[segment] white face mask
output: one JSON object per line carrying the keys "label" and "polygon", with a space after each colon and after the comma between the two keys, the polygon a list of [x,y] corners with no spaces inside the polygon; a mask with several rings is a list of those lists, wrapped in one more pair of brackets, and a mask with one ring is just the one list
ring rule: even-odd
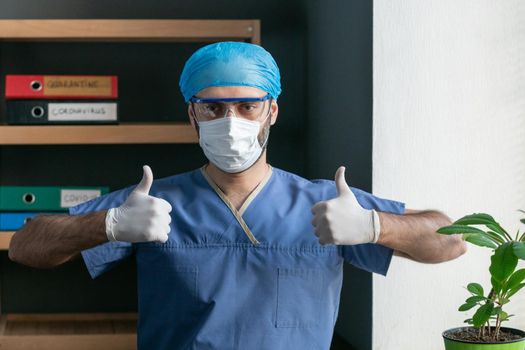
{"label": "white face mask", "polygon": [[199,143],[208,159],[221,170],[230,173],[242,172],[250,167],[259,159],[267,140],[267,137],[262,147],[258,140],[261,124],[256,121],[250,121],[242,118],[234,117],[225,117],[216,120],[208,121],[202,121],[198,123],[200,136]]}

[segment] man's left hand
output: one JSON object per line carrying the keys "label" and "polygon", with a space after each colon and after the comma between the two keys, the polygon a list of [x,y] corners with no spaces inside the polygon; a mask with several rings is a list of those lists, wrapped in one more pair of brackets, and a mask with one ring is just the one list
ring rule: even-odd
{"label": "man's left hand", "polygon": [[312,222],[315,230],[315,234],[318,238],[321,244],[351,245],[367,243],[374,243],[378,241],[380,230],[378,213],[374,210],[368,210],[361,207],[352,191],[348,186],[345,180],[345,167],[339,167],[335,176],[336,187],[338,196],[333,199],[317,203],[311,208],[314,215]]}

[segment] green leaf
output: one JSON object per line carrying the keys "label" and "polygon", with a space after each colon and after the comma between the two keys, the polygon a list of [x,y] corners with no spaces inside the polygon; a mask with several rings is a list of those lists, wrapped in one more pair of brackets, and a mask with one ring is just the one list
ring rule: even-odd
{"label": "green leaf", "polygon": [[504,321],[504,320],[508,319],[509,315],[504,311],[500,311],[499,314],[500,320]]}
{"label": "green leaf", "polygon": [[[493,308],[491,313],[490,314],[491,318],[490,316],[491,320],[492,318],[496,318],[496,317],[501,311],[501,307],[497,306],[498,307]],[[493,316],[495,317],[492,317]]]}
{"label": "green leaf", "polygon": [[458,311],[467,311],[471,309],[472,308],[478,304],[474,302],[472,303],[465,303],[461,305],[458,309]]}
{"label": "green leaf", "polygon": [[471,324],[473,324],[473,319],[471,318],[464,320],[464,323]]}
{"label": "green leaf", "polygon": [[506,292],[520,284],[524,279],[525,281],[525,269],[520,269],[516,271],[508,278],[508,279],[505,284],[503,291]]}
{"label": "green leaf", "polygon": [[493,309],[491,313],[491,317],[493,315],[497,315],[502,311],[501,308],[502,307],[497,307],[493,308]]}
{"label": "green leaf", "polygon": [[491,278],[491,284],[494,291],[494,293],[498,294],[501,290],[502,286],[501,282],[500,282],[496,280],[492,277]]}
{"label": "green leaf", "polygon": [[498,243],[494,243],[494,241],[487,237],[479,234],[466,234],[464,240],[481,247],[486,247],[490,248],[495,249],[498,247]]}
{"label": "green leaf", "polygon": [[486,300],[487,298],[483,296],[476,295],[468,298],[465,302],[468,303],[477,303]]}
{"label": "green leaf", "polygon": [[506,239],[510,236],[508,234],[498,223],[494,224],[490,224],[484,225],[488,228],[493,231],[497,233],[501,236]]}
{"label": "green leaf", "polygon": [[494,240],[494,241],[498,243],[498,245],[503,244],[505,241],[501,236],[496,233],[492,231],[487,231],[486,234],[488,236]]}
{"label": "green leaf", "polygon": [[468,215],[456,221],[452,224],[457,225],[484,225],[506,241],[509,236],[505,230],[501,226],[491,215],[484,213],[478,213],[474,214]]}
{"label": "green leaf", "polygon": [[521,283],[513,288],[511,288],[508,292],[506,296],[507,300],[512,296],[515,294],[524,287],[525,287],[525,283]]}
{"label": "green leaf", "polygon": [[459,225],[448,225],[450,226],[445,226],[438,229],[437,232],[443,234],[462,234],[469,233],[484,234],[486,233],[482,230],[474,227]]}
{"label": "green leaf", "polygon": [[479,307],[475,314],[473,316],[473,323],[475,327],[479,327],[483,325],[490,317],[495,304],[492,303],[488,303]]}
{"label": "green leaf", "polygon": [[491,264],[489,270],[491,274],[497,281],[502,282],[512,274],[517,265],[518,258],[514,254],[512,242],[507,242],[497,248],[491,258]]}
{"label": "green leaf", "polygon": [[525,242],[513,242],[513,248],[515,256],[519,258],[520,259],[525,260]]}
{"label": "green leaf", "polygon": [[493,217],[491,215],[483,213],[477,213],[469,215],[463,217],[459,219],[454,222],[454,225],[478,225],[495,224],[497,223]]}
{"label": "green leaf", "polygon": [[473,294],[478,296],[482,296],[484,295],[484,291],[482,286],[480,284],[476,283],[469,283],[467,286],[467,290]]}

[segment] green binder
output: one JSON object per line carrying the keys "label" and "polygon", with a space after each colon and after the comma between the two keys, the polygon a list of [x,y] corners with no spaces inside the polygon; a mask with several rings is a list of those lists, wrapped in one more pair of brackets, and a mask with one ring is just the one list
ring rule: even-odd
{"label": "green binder", "polygon": [[0,186],[0,211],[66,211],[71,207],[108,193],[108,187],[69,187],[47,186]]}

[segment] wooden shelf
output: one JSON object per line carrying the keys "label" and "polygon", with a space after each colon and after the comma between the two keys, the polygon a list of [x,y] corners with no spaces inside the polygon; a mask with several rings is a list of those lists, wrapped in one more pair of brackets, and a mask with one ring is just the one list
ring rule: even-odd
{"label": "wooden shelf", "polygon": [[109,125],[60,125],[26,126],[0,125],[0,145],[34,145],[81,144],[150,144],[173,143],[197,143],[198,139],[195,131],[190,123],[127,123],[129,124]]}
{"label": "wooden shelf", "polygon": [[131,350],[136,349],[136,335],[137,313],[87,313],[85,314],[9,314],[0,316],[0,348],[15,350],[22,349],[26,350],[31,349],[45,350],[49,349],[58,350],[74,349],[79,350],[89,350],[93,349],[102,350]]}
{"label": "wooden shelf", "polygon": [[224,40],[235,40],[248,41],[254,43],[260,43],[260,20],[94,20],[88,19],[86,20],[0,20],[0,40],[19,41],[149,41],[175,41],[180,42],[187,41],[202,42]]}
{"label": "wooden shelf", "polygon": [[11,239],[15,232],[13,231],[0,231],[0,250],[8,250]]}

